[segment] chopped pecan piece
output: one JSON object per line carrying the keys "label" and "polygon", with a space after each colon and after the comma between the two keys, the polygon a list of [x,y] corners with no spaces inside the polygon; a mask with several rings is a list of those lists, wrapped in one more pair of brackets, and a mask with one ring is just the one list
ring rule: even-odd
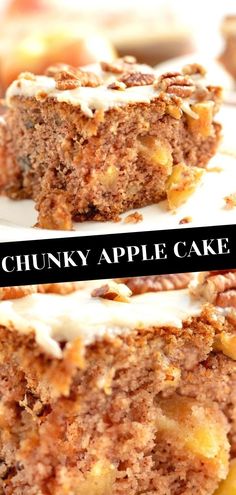
{"label": "chopped pecan piece", "polygon": [[177,290],[186,288],[189,284],[192,278],[192,273],[183,273],[181,274],[174,274],[151,276],[138,277],[130,278],[118,279],[118,282],[121,282],[127,285],[131,290],[133,295],[137,295],[142,294],[149,292],[157,292],[162,291]]}
{"label": "chopped pecan piece", "polygon": [[108,281],[110,282],[97,288],[92,291],[92,297],[99,297],[104,299],[117,301],[120,302],[130,302],[130,297],[132,294],[131,290],[124,284],[122,283],[117,283],[113,281]]}
{"label": "chopped pecan piece", "polygon": [[109,72],[115,74],[121,74],[127,70],[131,71],[133,65],[135,69],[136,62],[137,62],[135,57],[126,55],[128,56],[126,56],[118,59],[112,62],[110,62],[104,61],[100,62],[101,67],[104,72]]}
{"label": "chopped pecan piece", "polygon": [[59,70],[55,73],[54,77],[56,81],[62,81],[69,80],[78,79],[77,72],[73,67],[69,67],[71,68]]}
{"label": "chopped pecan piece", "polygon": [[206,72],[205,68],[200,64],[196,63],[191,63],[193,64],[188,64],[183,67],[182,72],[185,75],[191,75],[189,76],[200,74],[198,75],[205,76]]}
{"label": "chopped pecan piece", "polygon": [[49,77],[55,77],[58,72],[63,72],[61,71],[70,72],[74,75],[76,74],[76,68],[73,67],[67,64],[60,63],[49,66],[45,71],[45,75]]}
{"label": "chopped pecan piece", "polygon": [[137,72],[125,72],[119,80],[120,81],[124,83],[125,83],[126,87],[141,86],[150,85],[154,83],[155,78],[154,74]]}
{"label": "chopped pecan piece", "polygon": [[22,298],[31,294],[40,293],[46,294],[47,293],[52,293],[56,294],[65,295],[73,292],[79,289],[79,285],[78,282],[69,282],[65,283],[59,283],[45,284],[22,286],[17,286],[0,288],[0,300],[5,300]]}
{"label": "chopped pecan piece", "polygon": [[135,224],[140,222],[143,221],[143,215],[137,212],[135,212],[129,215],[124,219],[124,223],[135,223]]}
{"label": "chopped pecan piece", "polygon": [[108,89],[121,90],[121,91],[126,89],[126,84],[118,80],[113,82],[108,85]]}
{"label": "chopped pecan piece", "polygon": [[27,286],[16,286],[0,288],[0,300],[18,299],[37,292],[37,285],[29,285]]}
{"label": "chopped pecan piece", "polygon": [[118,61],[111,63],[113,62],[109,62],[103,61],[101,62],[100,63],[101,67],[104,72],[110,72],[114,74],[119,74],[123,73],[124,69],[125,68],[121,65],[123,64],[118,63]]}
{"label": "chopped pecan piece", "polygon": [[188,216],[184,217],[179,221],[180,226],[182,224],[187,224],[192,222],[192,217]]}
{"label": "chopped pecan piece", "polygon": [[81,86],[88,87],[97,87],[101,85],[102,83],[101,79],[100,78],[97,74],[90,72],[86,71],[81,71],[77,70],[77,77],[79,80],[81,84]]}
{"label": "chopped pecan piece", "polygon": [[181,107],[182,105],[182,98],[174,94],[168,94],[161,90],[157,98],[163,100],[166,104],[166,113],[170,115],[172,117],[178,120],[182,117],[183,113],[183,111]]}
{"label": "chopped pecan piece", "polygon": [[236,207],[236,193],[234,193],[230,195],[225,197],[224,199],[225,201],[225,208],[228,209],[234,209],[232,208]]}
{"label": "chopped pecan piece", "polygon": [[41,293],[51,293],[63,295],[69,294],[77,290],[79,287],[77,282],[67,282],[65,283],[58,283],[46,284],[42,284],[38,286],[38,292]]}

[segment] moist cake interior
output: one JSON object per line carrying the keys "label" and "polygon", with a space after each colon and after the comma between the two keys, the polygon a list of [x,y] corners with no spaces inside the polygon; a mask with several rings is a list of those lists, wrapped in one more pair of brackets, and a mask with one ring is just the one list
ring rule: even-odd
{"label": "moist cake interior", "polygon": [[1,407],[0,411],[1,489],[5,495],[139,495],[214,495],[225,495],[220,481],[225,479],[230,492],[234,470],[233,460],[236,449],[236,352],[235,348],[236,330],[232,294],[236,287],[235,272],[206,273],[199,282],[189,282],[190,276],[184,275],[159,277],[152,292],[145,292],[144,284],[149,291],[151,283],[145,279],[136,284],[136,295],[132,295],[128,285],[111,281],[80,283],[75,287],[61,285],[27,290],[23,287],[21,295],[15,288],[0,295],[0,375]]}
{"label": "moist cake interior", "polygon": [[72,228],[72,221],[97,220],[117,220],[120,213],[147,205],[154,204],[167,197],[170,208],[174,209],[184,202],[196,188],[202,176],[202,170],[216,151],[220,138],[221,125],[214,121],[221,102],[221,88],[208,84],[205,78],[205,69],[197,64],[188,65],[178,72],[168,72],[158,77],[151,67],[140,65],[130,56],[110,64],[104,63],[81,69],[61,65],[49,69],[45,77],[23,72],[7,91],[5,120],[0,127],[0,180],[2,192],[15,199],[34,198],[39,213],[38,226],[42,228],[68,230]]}

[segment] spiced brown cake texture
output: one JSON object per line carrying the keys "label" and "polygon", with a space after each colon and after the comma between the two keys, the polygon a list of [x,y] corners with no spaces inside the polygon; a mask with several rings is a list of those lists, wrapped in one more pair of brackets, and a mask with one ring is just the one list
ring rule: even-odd
{"label": "spiced brown cake texture", "polygon": [[49,229],[72,229],[72,221],[97,220],[116,220],[122,212],[158,202],[167,197],[171,208],[175,208],[185,200],[200,180],[202,170],[216,151],[220,136],[220,125],[213,120],[221,102],[221,88],[205,83],[205,69],[197,64],[185,66],[180,72],[167,72],[159,77],[151,67],[137,64],[133,57],[125,57],[111,64],[105,63],[79,69],[62,65],[49,68],[45,76],[36,76],[30,73],[23,73],[9,88],[6,95],[6,112],[0,128],[0,183],[2,192],[12,198],[34,198],[38,212],[38,226]]}
{"label": "spiced brown cake texture", "polygon": [[79,283],[73,292],[61,291],[62,287],[48,287],[43,294],[36,291],[26,295],[24,287],[16,299],[8,299],[9,289],[4,300],[0,301],[0,454],[0,492],[6,495],[211,495],[230,495],[235,482],[236,426],[236,302],[231,298],[227,306],[216,301],[217,295],[236,290],[236,272],[205,273],[198,281],[185,278],[178,274],[175,286],[173,274],[167,284],[168,275],[163,276],[163,288],[149,293],[150,282],[141,294],[134,295],[126,285],[111,280]]}

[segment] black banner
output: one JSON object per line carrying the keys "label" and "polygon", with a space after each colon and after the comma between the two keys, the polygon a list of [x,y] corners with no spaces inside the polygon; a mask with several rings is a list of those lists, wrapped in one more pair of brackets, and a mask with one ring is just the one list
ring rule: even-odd
{"label": "black banner", "polygon": [[219,226],[178,229],[174,230],[156,231],[75,237],[15,242],[7,243],[0,243],[0,286],[25,285],[31,284],[76,281],[96,279],[129,277],[195,271],[203,271],[236,268],[236,225]]}

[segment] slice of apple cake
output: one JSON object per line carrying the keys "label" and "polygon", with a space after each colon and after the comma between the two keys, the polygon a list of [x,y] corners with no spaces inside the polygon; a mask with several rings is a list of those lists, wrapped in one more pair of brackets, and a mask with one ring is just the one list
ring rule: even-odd
{"label": "slice of apple cake", "polygon": [[[5,293],[0,302],[0,459],[0,491],[5,495],[173,495],[212,495],[229,473],[229,477],[216,494],[224,495],[223,487],[231,483],[234,463],[229,469],[229,463],[236,453],[236,331],[235,307],[231,298],[228,305],[206,300],[205,288],[206,277],[188,288],[189,276],[179,287],[181,275],[177,275],[175,286],[174,276],[170,276],[171,291],[166,276],[161,290],[133,295],[126,285],[110,281],[85,282],[63,289],[63,285],[31,288]],[[207,274],[207,279],[218,276],[214,283],[222,294],[229,290],[228,278],[231,277],[230,291],[235,290],[235,272],[230,277],[229,273]]]}

